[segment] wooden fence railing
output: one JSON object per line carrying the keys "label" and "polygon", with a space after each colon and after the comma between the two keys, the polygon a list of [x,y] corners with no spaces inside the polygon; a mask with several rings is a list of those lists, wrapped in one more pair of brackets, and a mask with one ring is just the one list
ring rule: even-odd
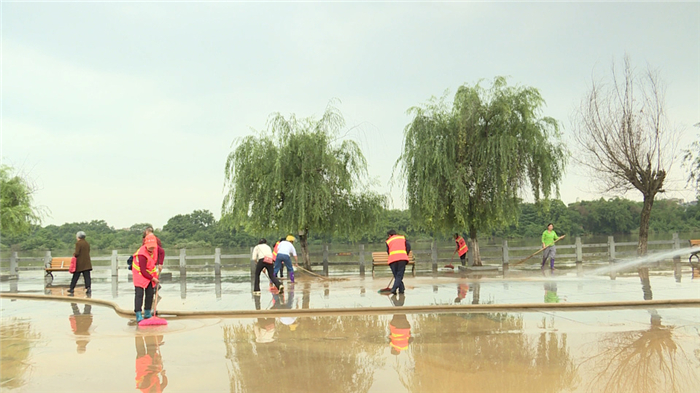
{"label": "wooden fence railing", "polygon": [[[557,261],[575,261],[577,265],[587,261],[614,262],[622,258],[636,255],[637,242],[615,242],[614,237],[610,236],[607,243],[594,243],[584,244],[579,236],[575,238],[575,243],[571,245],[557,245]],[[217,275],[224,269],[254,268],[254,262],[250,260],[250,254],[222,254],[220,248],[216,248],[213,255],[188,255],[186,249],[180,249],[178,255],[165,255],[165,269],[178,270],[185,272],[190,269],[213,269]],[[331,266],[339,266],[356,267],[361,275],[365,274],[366,265],[372,263],[371,251],[362,244],[353,249],[345,248],[329,250],[331,245],[324,244],[321,252],[311,253],[312,266],[322,267],[322,274],[329,275]],[[535,247],[510,247],[505,239],[502,244],[497,246],[480,246],[480,252],[483,265],[492,268],[502,267],[505,271],[511,262],[517,261],[539,249]],[[9,278],[16,277],[20,271],[43,270],[50,265],[52,257],[51,251],[46,251],[44,257],[20,257],[17,252],[12,252],[10,258],[3,259],[3,274],[9,274]],[[454,248],[438,247],[437,241],[433,241],[427,250],[414,247],[417,270],[438,271],[438,265],[451,260],[447,255],[452,255]],[[113,250],[110,256],[91,257],[94,270],[111,270],[111,276],[118,276],[120,270],[127,269],[126,260],[130,255],[119,254],[117,250]],[[678,234],[674,232],[672,240],[652,241],[648,243],[653,248],[648,252],[661,252],[681,248],[681,243],[689,243],[679,239]],[[473,248],[469,241],[468,262],[471,267],[474,263]],[[679,256],[673,259],[675,263],[680,260]],[[9,260],[9,270],[5,266]],[[342,270],[347,274],[347,269]]]}

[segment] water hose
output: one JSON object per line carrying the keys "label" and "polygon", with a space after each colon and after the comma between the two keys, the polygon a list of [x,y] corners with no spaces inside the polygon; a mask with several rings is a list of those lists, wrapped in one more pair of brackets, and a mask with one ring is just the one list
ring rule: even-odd
{"label": "water hose", "polygon": [[[159,310],[158,314],[169,319],[194,318],[200,319],[209,318],[227,318],[231,319],[244,318],[274,318],[287,316],[302,317],[404,314],[449,313],[533,312],[554,311],[588,311],[628,309],[670,308],[689,307],[700,308],[700,299],[675,299],[669,300],[609,301],[604,302],[534,303],[508,304],[476,304],[436,305],[388,307],[329,308],[307,309],[244,310],[215,310],[199,311],[177,310]],[[34,294],[0,293],[0,298],[4,298],[28,300],[45,300],[87,304],[103,306],[112,308],[120,317],[133,318],[134,312],[120,307],[114,302],[100,299]]]}

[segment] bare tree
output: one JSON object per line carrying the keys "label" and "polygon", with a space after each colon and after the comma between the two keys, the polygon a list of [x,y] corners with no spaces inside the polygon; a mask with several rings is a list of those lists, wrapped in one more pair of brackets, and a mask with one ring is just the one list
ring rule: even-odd
{"label": "bare tree", "polygon": [[573,133],[580,150],[573,154],[579,163],[591,170],[600,181],[604,192],[624,192],[635,189],[641,192],[644,200],[641,215],[637,254],[646,255],[650,217],[655,195],[664,192],[664,182],[673,163],[678,131],[669,127],[665,112],[664,89],[657,72],[650,68],[642,73],[634,72],[627,55],[624,60],[624,68],[621,74],[612,66],[610,80],[593,81],[591,88],[582,101],[574,116]]}

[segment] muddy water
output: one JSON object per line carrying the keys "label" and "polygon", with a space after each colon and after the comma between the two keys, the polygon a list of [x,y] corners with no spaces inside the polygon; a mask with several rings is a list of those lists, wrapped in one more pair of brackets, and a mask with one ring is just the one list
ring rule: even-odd
{"label": "muddy water", "polygon": [[[336,317],[229,319],[170,319],[167,327],[136,328],[110,308],[81,304],[77,295],[75,303],[1,299],[1,391],[24,392],[120,392],[136,391],[195,392],[205,391],[258,392],[443,392],[455,391],[506,392],[694,392],[700,384],[700,311],[696,308],[638,309],[607,311],[532,312],[400,314],[401,306],[461,303],[505,303],[699,298],[700,280],[677,282],[670,276],[600,278],[560,276],[511,279],[461,277],[407,278],[407,295],[392,297],[378,295],[375,290],[385,286],[386,278],[326,283],[302,280],[281,296],[265,291],[261,297],[251,297],[248,283],[224,281],[222,291],[209,279],[188,278],[184,297],[179,282],[164,283],[161,302],[169,309],[254,309],[394,306],[397,314]],[[93,298],[109,299],[127,308],[134,297],[127,283],[121,283],[115,292],[109,282],[98,281],[93,286]],[[58,293],[63,289],[59,280],[50,288],[37,288],[38,282],[29,280],[17,283],[18,292]]]}

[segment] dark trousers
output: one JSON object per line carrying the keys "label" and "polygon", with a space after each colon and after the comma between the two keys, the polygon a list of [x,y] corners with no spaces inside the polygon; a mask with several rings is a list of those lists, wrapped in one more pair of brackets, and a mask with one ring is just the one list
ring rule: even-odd
{"label": "dark trousers", "polygon": [[461,264],[462,266],[466,266],[466,261],[467,253],[466,253],[461,256],[460,255]]}
{"label": "dark trousers", "polygon": [[145,310],[151,310],[153,301],[154,294],[154,290],[152,282],[144,289],[140,287],[135,287],[135,306],[134,311],[138,312],[142,311],[142,305],[144,301],[144,291],[145,293]]}
{"label": "dark trousers", "polygon": [[268,276],[275,286],[279,289],[281,282],[274,274],[273,264],[263,262],[263,259],[259,259],[257,263],[255,272],[254,285],[254,291],[260,291],[260,275],[264,268],[265,270],[266,268]]}
{"label": "dark trousers", "polygon": [[404,293],[405,289],[403,282],[404,273],[408,261],[397,261],[393,263],[390,263],[389,265],[394,276],[394,284],[391,290],[392,294],[397,292]]}
{"label": "dark trousers", "polygon": [[91,285],[91,271],[89,270],[84,270],[86,271],[77,272],[73,273],[72,279],[70,284],[70,288],[71,292],[76,286],[79,278],[81,274],[82,273],[85,283],[85,287],[86,289],[90,289]]}

